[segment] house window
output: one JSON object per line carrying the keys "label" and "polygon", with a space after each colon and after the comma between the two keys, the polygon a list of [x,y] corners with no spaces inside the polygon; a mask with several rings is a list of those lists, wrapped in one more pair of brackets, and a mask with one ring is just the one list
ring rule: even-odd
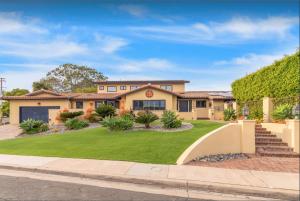
{"label": "house window", "polygon": [[178,100],[178,111],[181,112],[191,112],[192,110],[192,101],[190,100]]}
{"label": "house window", "polygon": [[108,86],[107,88],[107,92],[116,92],[117,91],[117,87],[115,86]]}
{"label": "house window", "polygon": [[107,105],[110,105],[115,107],[116,106],[115,101],[107,101]]}
{"label": "house window", "polygon": [[172,91],[173,90],[172,85],[161,85],[160,88],[165,90]]}
{"label": "house window", "polygon": [[133,110],[165,110],[166,106],[165,100],[134,100],[133,103]]}
{"label": "house window", "polygon": [[206,100],[197,100],[196,103],[196,108],[206,108]]}
{"label": "house window", "polygon": [[126,90],[126,86],[120,86],[120,90]]}
{"label": "house window", "polygon": [[83,101],[76,101],[76,109],[83,109]]}
{"label": "house window", "polygon": [[95,108],[98,108],[101,104],[105,104],[105,101],[95,101]]}
{"label": "house window", "polygon": [[104,86],[99,86],[99,90],[104,90]]}
{"label": "house window", "polygon": [[134,90],[139,88],[139,86],[130,86],[130,90]]}

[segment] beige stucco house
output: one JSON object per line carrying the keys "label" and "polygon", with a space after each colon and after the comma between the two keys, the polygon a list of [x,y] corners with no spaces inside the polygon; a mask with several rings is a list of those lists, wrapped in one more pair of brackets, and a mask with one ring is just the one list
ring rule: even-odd
{"label": "beige stucco house", "polygon": [[176,112],[180,118],[189,120],[196,119],[206,119],[219,120],[223,119],[223,110],[230,105],[233,101],[231,93],[227,91],[185,91],[185,85],[190,81],[180,80],[147,80],[142,81],[102,81],[96,82],[98,89],[98,93],[57,93],[52,91],[44,90],[36,91],[23,96],[7,96],[2,99],[10,102],[10,124],[17,124],[29,118],[40,119],[51,124],[57,123],[55,119],[58,113],[63,110],[81,110],[85,111],[97,108],[101,104],[110,104],[116,107],[118,111],[131,110],[135,111],[146,110],[150,110],[159,115],[165,110],[171,110]]}

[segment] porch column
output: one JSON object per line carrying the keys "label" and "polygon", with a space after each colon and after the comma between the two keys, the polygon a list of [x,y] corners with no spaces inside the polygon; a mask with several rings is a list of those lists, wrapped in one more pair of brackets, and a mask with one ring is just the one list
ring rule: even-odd
{"label": "porch column", "polygon": [[292,119],[294,120],[285,120],[287,125],[291,132],[290,131],[291,137],[291,146],[294,150],[295,152],[300,153],[299,142],[300,138],[299,140],[300,126],[300,120]]}
{"label": "porch column", "polygon": [[269,97],[264,97],[263,100],[263,121],[264,123],[268,123],[272,121],[271,115],[272,115],[273,110],[273,106],[272,99]]}
{"label": "porch column", "polygon": [[239,120],[238,122],[241,126],[241,152],[244,153],[255,153],[256,149],[255,148],[255,125],[256,121],[254,120]]}

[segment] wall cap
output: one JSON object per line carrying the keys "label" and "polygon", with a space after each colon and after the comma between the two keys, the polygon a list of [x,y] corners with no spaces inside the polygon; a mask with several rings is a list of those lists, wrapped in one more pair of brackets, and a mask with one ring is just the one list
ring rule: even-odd
{"label": "wall cap", "polygon": [[284,121],[289,122],[300,122],[300,119],[287,119]]}
{"label": "wall cap", "polygon": [[256,121],[254,120],[238,120],[238,123],[256,123]]}

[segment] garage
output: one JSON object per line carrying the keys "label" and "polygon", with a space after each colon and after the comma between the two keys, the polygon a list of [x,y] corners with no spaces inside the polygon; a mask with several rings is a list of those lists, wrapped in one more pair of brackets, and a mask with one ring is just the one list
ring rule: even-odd
{"label": "garage", "polygon": [[20,123],[28,119],[41,120],[47,123],[48,123],[49,119],[49,109],[60,109],[60,107],[58,106],[37,106],[33,107],[32,106],[28,107],[20,107]]}

